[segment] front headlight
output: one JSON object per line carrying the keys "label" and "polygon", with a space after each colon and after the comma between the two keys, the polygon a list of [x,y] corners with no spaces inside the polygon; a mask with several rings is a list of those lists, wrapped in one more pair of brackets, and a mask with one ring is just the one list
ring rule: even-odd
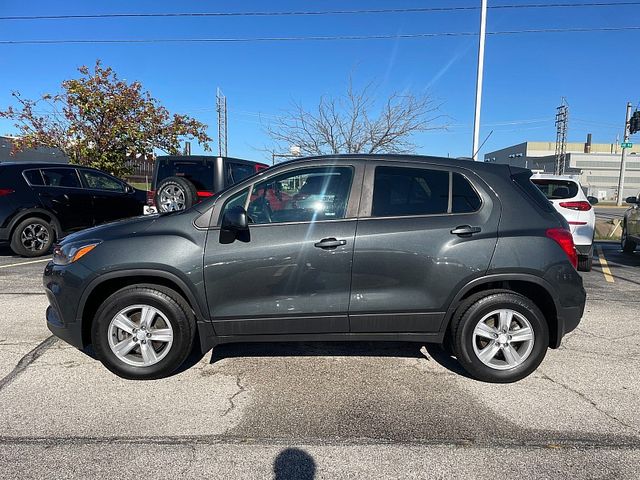
{"label": "front headlight", "polygon": [[102,241],[96,240],[81,240],[83,241],[72,242],[62,245],[55,245],[53,253],[53,262],[57,265],[67,265],[76,261],[94,249]]}

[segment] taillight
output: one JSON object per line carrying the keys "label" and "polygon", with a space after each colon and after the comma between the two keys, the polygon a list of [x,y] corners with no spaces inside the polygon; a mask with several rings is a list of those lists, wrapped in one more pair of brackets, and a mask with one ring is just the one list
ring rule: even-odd
{"label": "taillight", "polygon": [[197,196],[201,198],[205,198],[210,197],[214,195],[212,192],[204,191],[197,191]]}
{"label": "taillight", "polygon": [[562,207],[574,210],[581,211],[587,211],[591,210],[592,207],[590,203],[586,201],[570,201],[568,202],[561,202],[558,204]]}
{"label": "taillight", "polygon": [[268,168],[268,165],[256,163],[254,167],[256,173],[262,170],[264,170]]}
{"label": "taillight", "polygon": [[12,193],[14,193],[15,190],[11,189],[6,189],[0,188],[0,196],[4,196],[8,195]]}
{"label": "taillight", "polygon": [[150,206],[155,206],[155,193],[157,193],[153,190],[149,190],[151,191],[147,191],[147,205]]}
{"label": "taillight", "polygon": [[567,230],[560,228],[553,228],[546,231],[546,236],[552,239],[559,244],[568,257],[572,265],[577,269],[578,257],[577,252],[575,246],[571,233]]}

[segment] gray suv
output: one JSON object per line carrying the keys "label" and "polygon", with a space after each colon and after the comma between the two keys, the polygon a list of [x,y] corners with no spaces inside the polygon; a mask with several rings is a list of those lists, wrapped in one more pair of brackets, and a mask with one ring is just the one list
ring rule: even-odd
{"label": "gray suv", "polygon": [[576,268],[577,256],[568,225],[530,180],[531,171],[502,165],[432,157],[379,155],[352,155],[298,159],[258,173],[184,211],[127,220],[87,230],[67,237],[55,247],[53,260],[45,269],[44,284],[50,303],[46,314],[49,330],[72,345],[93,352],[111,372],[129,379],[154,379],[172,374],[195,347],[205,352],[223,342],[376,340],[443,343],[472,377],[489,382],[512,382],[527,376],[542,362],[548,347],[557,348],[565,334],[578,326],[585,304],[585,291]]}

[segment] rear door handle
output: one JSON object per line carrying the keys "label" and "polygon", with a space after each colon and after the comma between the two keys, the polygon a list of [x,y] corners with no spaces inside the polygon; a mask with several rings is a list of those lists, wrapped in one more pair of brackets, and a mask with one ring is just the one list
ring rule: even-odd
{"label": "rear door handle", "polygon": [[339,246],[343,246],[347,244],[346,240],[338,240],[332,237],[330,238],[326,238],[314,244],[315,247],[325,249],[333,249]]}
{"label": "rear door handle", "polygon": [[464,226],[459,226],[451,230],[450,233],[453,234],[461,236],[470,236],[473,234],[482,232],[480,227],[478,227],[467,225],[462,225]]}

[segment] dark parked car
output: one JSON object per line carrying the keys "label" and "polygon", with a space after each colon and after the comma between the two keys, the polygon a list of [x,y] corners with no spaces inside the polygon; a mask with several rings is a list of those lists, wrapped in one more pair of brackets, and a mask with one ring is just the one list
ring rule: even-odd
{"label": "dark parked car", "polygon": [[169,375],[181,365],[196,342],[203,352],[224,342],[344,340],[383,340],[444,343],[472,376],[486,381],[509,382],[523,378],[537,368],[549,347],[557,349],[564,335],[578,326],[585,304],[585,291],[576,268],[577,254],[566,222],[530,180],[531,171],[502,165],[431,157],[354,155],[302,159],[285,163],[251,177],[185,211],[129,220],[71,235],[55,248],[54,259],[45,268],[44,283],[50,303],[46,316],[50,331],[81,350],[89,346],[109,370],[128,379],[151,379]]}
{"label": "dark parked car", "polygon": [[199,202],[259,171],[269,167],[265,164],[228,157],[198,156],[161,156],[156,159],[152,183],[152,188],[149,194],[149,205],[155,207],[160,213],[187,209]]}
{"label": "dark parked car", "polygon": [[631,207],[625,212],[623,222],[623,228],[621,238],[621,242],[622,250],[626,253],[633,253],[640,242],[640,194],[637,195],[639,196],[626,198],[626,203],[631,204]]}
{"label": "dark parked car", "polygon": [[11,249],[18,255],[32,257],[46,254],[56,239],[72,232],[122,218],[142,215],[147,193],[136,189],[116,178],[93,168],[47,163],[36,163],[16,162],[0,164],[0,241],[9,241]]}

